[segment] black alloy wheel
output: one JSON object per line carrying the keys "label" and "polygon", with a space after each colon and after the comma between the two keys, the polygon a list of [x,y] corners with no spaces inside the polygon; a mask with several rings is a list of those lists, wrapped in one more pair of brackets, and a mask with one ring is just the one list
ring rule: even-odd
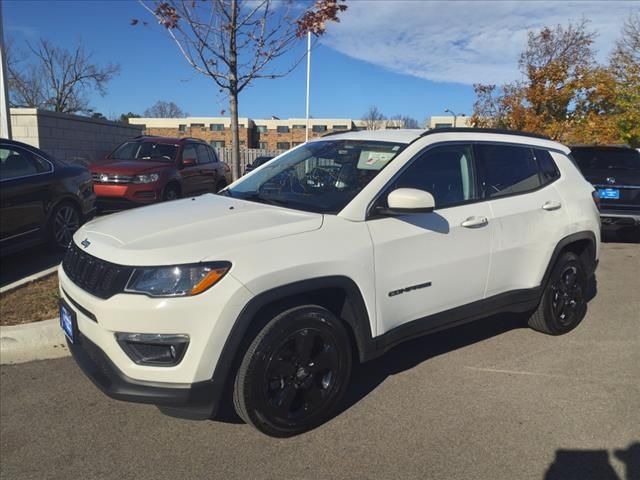
{"label": "black alloy wheel", "polygon": [[238,414],[247,422],[268,435],[280,437],[295,435],[311,429],[325,421],[335,409],[347,386],[352,362],[350,341],[340,320],[327,310],[318,306],[303,306],[291,309],[275,317],[257,336],[247,351],[237,374],[234,392],[234,401]]}
{"label": "black alloy wheel", "polygon": [[574,252],[566,252],[561,255],[553,269],[542,296],[540,304],[529,320],[529,326],[536,330],[553,335],[560,335],[568,332],[577,326],[585,316],[587,308],[586,296],[588,280],[584,266],[580,258]]}
{"label": "black alloy wheel", "polygon": [[51,237],[53,246],[57,249],[66,249],[71,242],[74,233],[79,229],[81,222],[80,215],[76,207],[69,203],[64,203],[56,207],[52,216],[51,225]]}

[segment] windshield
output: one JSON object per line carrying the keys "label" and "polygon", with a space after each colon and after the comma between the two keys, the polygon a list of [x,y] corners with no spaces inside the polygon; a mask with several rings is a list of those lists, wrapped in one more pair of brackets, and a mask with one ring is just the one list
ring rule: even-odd
{"label": "windshield", "polygon": [[231,188],[226,189],[223,194],[247,200],[286,206],[291,208],[322,213],[338,213],[407,145],[398,143],[346,140],[327,140],[308,143],[286,153],[254,173],[243,179]]}
{"label": "windshield", "polygon": [[572,150],[572,155],[577,162],[581,170],[608,169],[621,169],[640,170],[640,152],[632,149],[624,148],[586,148],[582,149],[578,148]]}
{"label": "windshield", "polygon": [[140,142],[127,142],[118,147],[109,157],[113,159],[126,160],[146,160],[170,162],[174,161],[178,147],[177,145],[167,144],[166,143],[146,142],[138,141]]}

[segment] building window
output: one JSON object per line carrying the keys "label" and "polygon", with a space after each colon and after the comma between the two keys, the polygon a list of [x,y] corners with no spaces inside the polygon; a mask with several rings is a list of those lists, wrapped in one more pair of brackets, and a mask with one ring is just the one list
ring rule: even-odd
{"label": "building window", "polygon": [[312,131],[317,133],[326,132],[327,130],[327,126],[325,125],[315,125],[312,127]]}
{"label": "building window", "polygon": [[210,124],[208,128],[212,131],[224,131],[224,124]]}
{"label": "building window", "polygon": [[277,142],[277,149],[284,150],[288,150],[290,147],[290,143],[288,142]]}
{"label": "building window", "polygon": [[347,125],[334,125],[333,128],[333,130],[346,130],[348,129]]}
{"label": "building window", "polygon": [[256,126],[257,132],[262,133],[266,133],[267,131],[267,126],[265,125],[258,125]]}
{"label": "building window", "polygon": [[289,131],[289,127],[287,126],[277,126],[277,132],[280,133],[288,133]]}
{"label": "building window", "polygon": [[244,146],[246,145],[246,141],[244,140],[240,140],[240,146]]}
{"label": "building window", "polygon": [[212,141],[211,140],[210,145],[216,148],[224,148],[225,146],[225,141],[217,140],[216,141]]}
{"label": "building window", "polygon": [[259,148],[262,149],[266,149],[264,150],[268,149],[268,143],[266,142],[259,142]]}
{"label": "building window", "polygon": [[245,124],[239,124],[239,128],[245,128]]}
{"label": "building window", "polygon": [[205,125],[201,123],[193,123],[189,126],[193,129],[194,128],[204,128]]}
{"label": "building window", "polygon": [[181,132],[185,132],[186,130],[186,124],[180,124],[178,128],[179,131]]}
{"label": "building window", "polygon": [[295,130],[300,129],[300,130],[304,130],[306,129],[306,125],[298,124],[296,124],[291,127]]}
{"label": "building window", "polygon": [[448,123],[436,123],[435,126],[435,128],[448,128],[453,126],[452,124]]}

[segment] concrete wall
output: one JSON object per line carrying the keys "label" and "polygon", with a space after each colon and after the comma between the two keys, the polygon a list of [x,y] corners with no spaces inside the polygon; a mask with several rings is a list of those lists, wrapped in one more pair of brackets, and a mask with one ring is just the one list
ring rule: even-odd
{"label": "concrete wall", "polygon": [[130,125],[104,120],[28,108],[11,108],[11,114],[12,134],[14,139],[37,147],[57,158],[64,160],[86,164],[92,163],[102,158],[119,144],[126,140],[142,134],[142,127],[137,125]]}

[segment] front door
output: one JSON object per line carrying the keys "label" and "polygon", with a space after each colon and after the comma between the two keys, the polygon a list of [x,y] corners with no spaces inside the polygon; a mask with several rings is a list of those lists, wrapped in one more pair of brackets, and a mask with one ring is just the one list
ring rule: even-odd
{"label": "front door", "polygon": [[[374,247],[378,329],[378,334],[382,334],[406,323],[476,301],[484,298],[490,259],[490,230],[491,214],[489,206],[480,199],[472,147],[468,145],[454,144],[433,147],[418,155],[406,169],[388,187],[379,202],[384,207],[388,193],[397,188],[416,188],[430,192],[435,198],[435,210],[431,213],[421,213],[369,219],[367,223]],[[426,319],[425,329],[431,327]]]}

